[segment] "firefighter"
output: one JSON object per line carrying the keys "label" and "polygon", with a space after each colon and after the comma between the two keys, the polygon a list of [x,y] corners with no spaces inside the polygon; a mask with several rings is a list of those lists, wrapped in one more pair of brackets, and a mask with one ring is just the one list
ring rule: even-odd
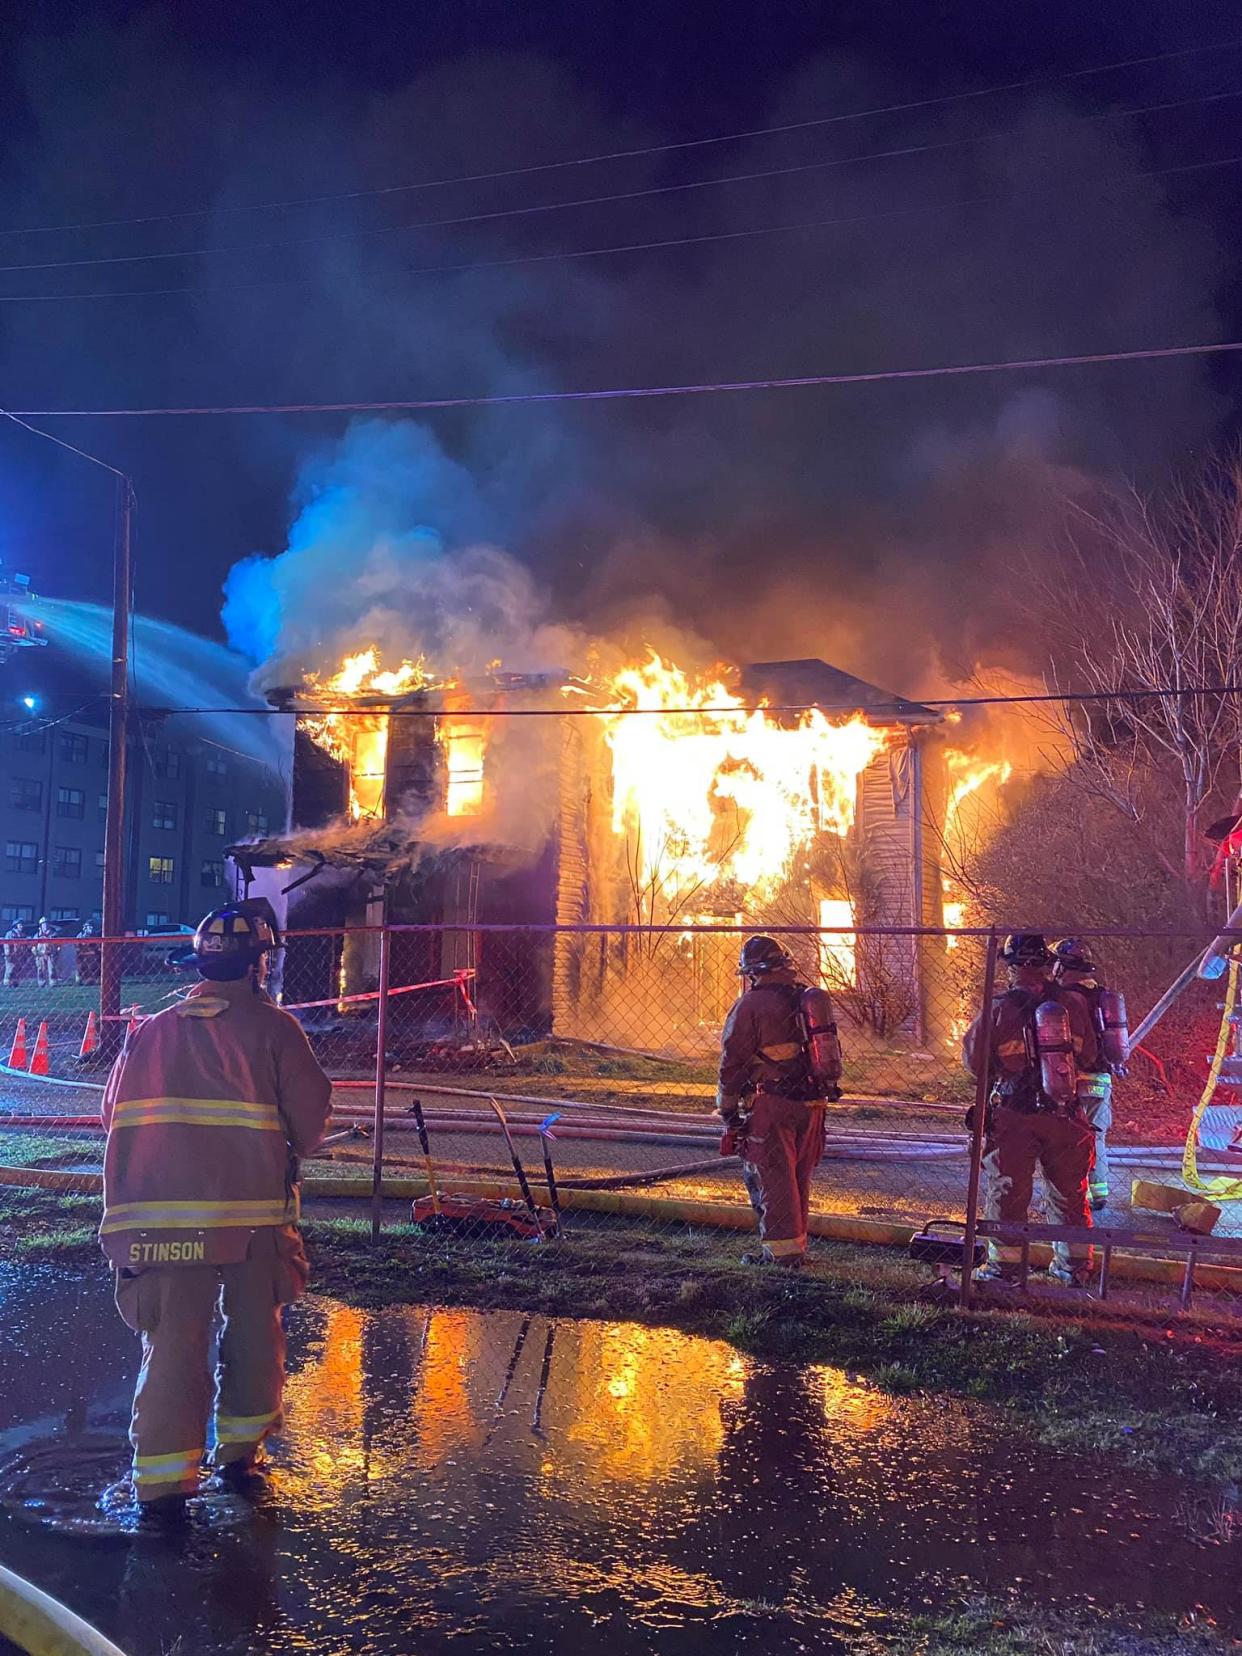
{"label": "firefighter", "polygon": [[1115,1072],[1124,1074],[1123,1066],[1110,1063],[1106,1050],[1105,997],[1120,999],[1099,981],[1090,946],[1082,939],[1066,938],[1055,944],[1055,978],[1060,987],[1082,998],[1097,1038],[1097,1067],[1079,1066],[1078,1096],[1084,1117],[1094,1134],[1094,1163],[1089,1184],[1091,1204],[1097,1210],[1106,1206],[1109,1193],[1109,1173],[1107,1134],[1112,1124],[1112,1086]]}
{"label": "firefighter", "polygon": [[26,937],[25,925],[21,920],[15,920],[6,932],[3,950],[4,967],[3,980],[4,987],[10,988],[28,979],[30,975],[31,954],[24,941]]}
{"label": "firefighter", "polygon": [[[964,1063],[977,1077],[984,1068],[992,1084],[986,1121],[983,1166],[986,1182],[984,1217],[993,1220],[1026,1222],[1037,1166],[1043,1175],[1048,1220],[1051,1224],[1089,1228],[1092,1222],[1087,1190],[1095,1138],[1075,1098],[1055,1103],[1044,1087],[1036,1036],[1036,1008],[1050,1000],[1066,1007],[1075,1064],[1090,1073],[1097,1063],[1097,1041],[1083,998],[1059,987],[1049,976],[1054,958],[1042,936],[1025,932],[1006,938],[1000,957],[1009,969],[1009,988],[995,998],[989,1015],[979,1014],[965,1035]],[[1084,1282],[1091,1263],[1091,1250],[1057,1241],[1049,1274],[1054,1280],[1077,1286]],[[977,1281],[1015,1281],[1022,1249],[1014,1243],[989,1240],[989,1261],[977,1274]]]}
{"label": "firefighter", "polygon": [[75,982],[79,985],[92,985],[100,983],[101,947],[98,941],[100,928],[94,917],[86,920],[77,936],[75,951]]}
{"label": "firefighter", "polygon": [[55,929],[46,916],[40,918],[35,934],[36,941],[32,949],[37,986],[50,988],[55,986],[57,974],[57,951],[46,940],[57,936]]}
{"label": "firefighter", "polygon": [[758,1213],[763,1259],[783,1266],[800,1267],[805,1260],[811,1177],[823,1151],[826,1098],[840,1096],[836,1085],[817,1076],[810,1060],[802,1001],[808,987],[800,981],[791,955],[771,937],[756,936],[745,939],[737,970],[748,986],[730,1010],[722,1034],[716,1114],[737,1137],[747,1188]]}
{"label": "firefighter", "polygon": [[212,1399],[209,1350],[217,1305],[223,1316],[214,1404],[214,1462],[225,1484],[246,1490],[261,1467],[261,1444],[280,1425],[285,1363],[281,1308],[302,1294],[309,1271],[297,1228],[297,1161],[320,1142],[328,1117],[332,1089],[296,1019],[274,1004],[263,987],[270,954],[282,944],[270,906],[261,900],[228,905],[206,916],[195,933],[194,952],[201,981],[176,1005],[133,1026],[104,1092],[103,1119],[107,1130],[101,1246],[117,1271],[117,1305],[126,1323],[142,1336],[142,1357],[132,1415],[133,1482],[144,1516],[175,1518],[197,1487]]}

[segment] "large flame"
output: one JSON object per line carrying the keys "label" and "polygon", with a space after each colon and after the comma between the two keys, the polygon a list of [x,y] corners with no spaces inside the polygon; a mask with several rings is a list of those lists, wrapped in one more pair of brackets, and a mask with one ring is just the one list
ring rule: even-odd
{"label": "large flame", "polygon": [[[948,864],[951,870],[962,866],[971,848],[971,842],[981,834],[981,811],[1013,774],[1013,765],[1006,759],[984,760],[960,750],[949,748],[944,751],[949,782],[946,800],[943,832]],[[943,874],[943,917],[946,928],[957,929],[965,923],[966,904],[952,872]],[[946,935],[946,948],[957,948],[958,937]],[[974,802],[974,812],[966,810],[968,800]]]}
{"label": "large flame", "polygon": [[324,749],[347,767],[350,791],[349,810],[353,821],[384,815],[389,724],[386,711],[340,712],[330,704],[364,694],[394,696],[425,687],[433,681],[423,658],[403,660],[395,669],[381,668],[378,648],[370,646],[345,658],[337,672],[326,678],[311,672],[304,677],[307,694],[330,705],[321,713],[304,715],[299,726]]}
{"label": "large flame", "polygon": [[858,715],[834,724],[815,708],[798,714],[796,724],[761,709],[749,711],[719,676],[694,679],[652,651],[646,663],[620,671],[611,684],[618,704],[602,714],[613,759],[613,829],[628,840],[632,875],[642,888],[660,896],[673,908],[693,895],[729,887],[754,900],[771,899],[797,872],[798,861],[820,833],[845,836],[855,821],[858,776],[885,745],[887,736]]}

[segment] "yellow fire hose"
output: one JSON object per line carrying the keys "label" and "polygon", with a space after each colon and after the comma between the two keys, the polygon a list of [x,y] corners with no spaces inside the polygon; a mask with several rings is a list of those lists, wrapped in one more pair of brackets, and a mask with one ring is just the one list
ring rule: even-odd
{"label": "yellow fire hose", "polygon": [[1230,958],[1222,1018],[1217,1042],[1202,1093],[1193,1113],[1185,1144],[1182,1172],[1183,1182],[1189,1188],[1211,1198],[1213,1202],[1242,1200],[1242,1178],[1232,1178],[1224,1175],[1204,1176],[1198,1172],[1198,1133],[1203,1116],[1215,1096],[1231,1030],[1231,1018],[1237,1004],[1239,981],[1239,960]]}
{"label": "yellow fire hose", "polygon": [[13,1572],[0,1565],[0,1633],[29,1656],[125,1656],[121,1649],[58,1601]]}

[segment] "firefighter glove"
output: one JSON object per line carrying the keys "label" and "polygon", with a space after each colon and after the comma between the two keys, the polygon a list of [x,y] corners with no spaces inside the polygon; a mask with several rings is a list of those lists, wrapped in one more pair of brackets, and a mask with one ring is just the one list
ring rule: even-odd
{"label": "firefighter glove", "polygon": [[718,1088],[715,1113],[726,1125],[735,1126],[741,1121],[741,1100],[739,1096],[726,1093]]}

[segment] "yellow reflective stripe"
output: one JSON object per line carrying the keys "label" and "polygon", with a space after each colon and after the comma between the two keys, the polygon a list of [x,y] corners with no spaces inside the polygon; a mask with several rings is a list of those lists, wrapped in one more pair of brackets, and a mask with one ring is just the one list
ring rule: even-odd
{"label": "yellow reflective stripe", "polygon": [[266,1430],[279,1422],[282,1410],[278,1409],[265,1414],[247,1417],[219,1416],[216,1423],[216,1433],[217,1443],[224,1444],[252,1441],[261,1436]]}
{"label": "yellow reflective stripe", "polygon": [[759,1048],[760,1055],[774,1062],[785,1061],[799,1054],[803,1050],[801,1042],[786,1042],[784,1043],[775,1043],[771,1046]]}
{"label": "yellow reflective stripe", "polygon": [[1000,1042],[997,1047],[997,1054],[1001,1057],[1010,1057],[1026,1054],[1026,1045],[1024,1040]]}
{"label": "yellow reflective stripe", "polygon": [[101,1234],[134,1229],[195,1229],[274,1225],[286,1223],[293,1209],[284,1200],[238,1202],[138,1202],[111,1206],[106,1210],[101,1228]]}
{"label": "yellow reflective stripe", "polygon": [[764,1241],[764,1247],[769,1254],[774,1257],[782,1257],[792,1254],[806,1252],[806,1236],[797,1239]]}
{"label": "yellow reflective stripe", "polygon": [[132,1478],[137,1485],[179,1482],[197,1478],[203,1455],[202,1446],[194,1449],[156,1456],[134,1456]]}
{"label": "yellow reflective stripe", "polygon": [[195,1099],[177,1097],[120,1101],[114,1108],[112,1123],[113,1129],[167,1123],[212,1126],[234,1126],[263,1131],[284,1131],[275,1106],[241,1100]]}

